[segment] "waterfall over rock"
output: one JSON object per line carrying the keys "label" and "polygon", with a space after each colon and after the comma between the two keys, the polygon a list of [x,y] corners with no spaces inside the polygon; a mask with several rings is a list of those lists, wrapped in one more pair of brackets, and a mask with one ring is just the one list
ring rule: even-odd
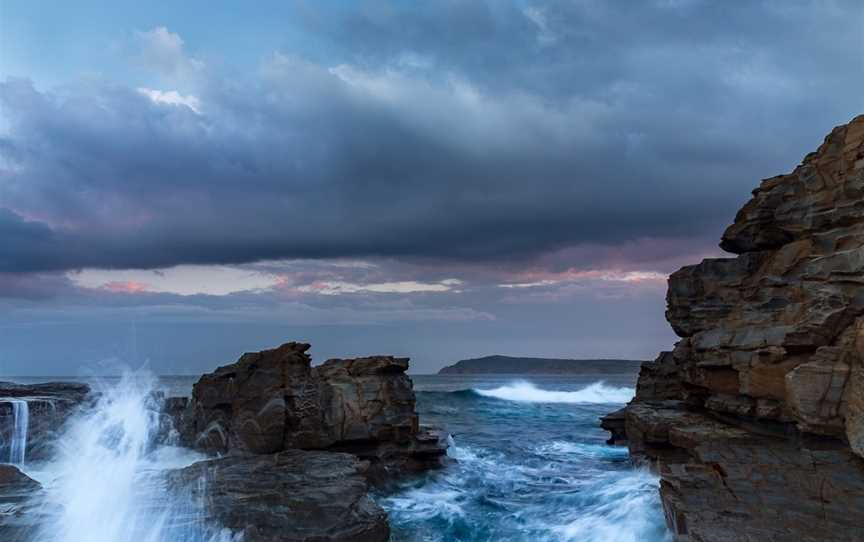
{"label": "waterfall over rock", "polygon": [[21,384],[9,382],[0,382],[0,462],[7,462],[20,465],[26,461],[30,463],[43,461],[52,457],[55,443],[67,420],[76,413],[78,409],[91,402],[90,388],[87,384],[68,382],[53,382],[34,384]]}
{"label": "waterfall over rock", "polygon": [[16,465],[23,465],[25,460],[29,423],[29,410],[27,400],[11,400],[13,412],[13,425],[11,435],[9,462]]}

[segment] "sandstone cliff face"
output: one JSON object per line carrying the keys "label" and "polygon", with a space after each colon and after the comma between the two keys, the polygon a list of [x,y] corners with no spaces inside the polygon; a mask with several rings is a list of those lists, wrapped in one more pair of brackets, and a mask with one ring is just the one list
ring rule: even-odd
{"label": "sandstone cliff face", "polygon": [[864,539],[864,190],[864,120],[863,116],[833,130],[824,143],[790,174],[764,180],[723,236],[721,246],[738,257],[707,260],[674,273],[669,280],[667,319],[681,339],[671,351],[642,366],[635,400],[623,412],[603,420],[618,442],[626,437],[633,456],[655,462],[661,475],[661,494],[670,527],[679,541],[784,540],[847,541]]}

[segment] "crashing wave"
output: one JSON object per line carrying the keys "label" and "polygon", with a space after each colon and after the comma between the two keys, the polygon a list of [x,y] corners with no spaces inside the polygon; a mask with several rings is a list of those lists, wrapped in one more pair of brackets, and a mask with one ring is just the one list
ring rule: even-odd
{"label": "crashing wave", "polygon": [[635,392],[634,388],[608,386],[602,381],[594,383],[575,391],[561,391],[540,389],[530,382],[518,381],[507,385],[492,389],[474,389],[473,391],[482,396],[512,401],[546,403],[599,404],[626,403],[634,396]]}
{"label": "crashing wave", "polygon": [[235,542],[238,537],[216,526],[205,525],[197,519],[203,503],[195,502],[190,495],[169,493],[161,474],[169,469],[182,467],[204,458],[195,452],[158,444],[157,437],[159,427],[159,407],[154,396],[155,376],[143,373],[128,373],[116,384],[100,383],[99,398],[93,408],[83,411],[70,421],[58,444],[57,454],[53,461],[26,471],[45,486],[45,493],[34,498],[38,505],[45,499],[44,517],[32,540],[59,542]]}

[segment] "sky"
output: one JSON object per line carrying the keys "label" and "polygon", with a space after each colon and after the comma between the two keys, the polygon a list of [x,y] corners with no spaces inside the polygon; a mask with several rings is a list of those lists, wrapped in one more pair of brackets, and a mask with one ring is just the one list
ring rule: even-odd
{"label": "sky", "polygon": [[722,255],[718,238],[760,179],[791,171],[835,127],[864,112],[864,4],[856,0],[703,1],[699,0],[434,1],[327,1],[47,2],[0,0],[0,375],[71,375],[113,373],[123,364],[169,374],[196,374],[233,360],[243,353],[294,340],[311,342],[314,360],[376,354],[411,356],[413,373],[429,373],[463,358],[494,354],[649,359],[676,341],[664,318],[666,277],[678,267]]}

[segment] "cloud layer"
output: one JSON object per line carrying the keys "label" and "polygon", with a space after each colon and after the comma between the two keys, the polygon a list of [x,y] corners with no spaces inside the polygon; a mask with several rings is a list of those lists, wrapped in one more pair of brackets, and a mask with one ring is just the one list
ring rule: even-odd
{"label": "cloud layer", "polygon": [[0,271],[28,272],[84,268],[156,268],[180,264],[237,263],[283,258],[398,257],[455,260],[523,260],[584,243],[617,245],[643,238],[714,236],[759,177],[789,169],[830,125],[846,120],[860,105],[861,72],[856,50],[840,45],[857,30],[842,4],[778,4],[731,11],[703,2],[643,3],[624,11],[603,3],[535,3],[528,7],[470,2],[444,2],[413,9],[369,5],[308,25],[339,51],[329,63],[278,50],[247,71],[214,69],[185,52],[183,39],[162,26],[139,34],[137,61],[175,88],[130,88],[120,81],[92,80],[43,91],[25,79],[8,79],[0,88],[5,129],[1,139],[0,236],[11,241],[0,250]]}
{"label": "cloud layer", "polygon": [[[278,6],[284,25],[263,25],[267,3],[231,28],[217,15],[227,8],[213,2],[214,40],[197,31],[187,35],[155,15],[141,18],[141,25],[109,29],[117,43],[92,58],[116,62],[100,70],[80,61],[76,77],[48,84],[13,61],[0,71],[0,336],[8,347],[0,356],[28,356],[35,335],[10,330],[92,325],[92,334],[107,322],[148,322],[169,335],[175,324],[271,326],[272,337],[307,326],[347,326],[355,331],[321,335],[351,351],[389,350],[418,355],[428,369],[453,360],[436,358],[442,336],[455,356],[503,352],[543,355],[647,355],[672,339],[662,320],[664,277],[677,267],[717,253],[716,239],[760,178],[791,170],[830,128],[864,111],[860,24],[864,9],[857,1],[805,0],[727,4],[697,0],[657,0],[622,4],[589,0],[496,2],[449,0],[429,3],[298,3]],[[256,51],[256,62],[236,53],[254,29],[257,43],[276,44]]]}

